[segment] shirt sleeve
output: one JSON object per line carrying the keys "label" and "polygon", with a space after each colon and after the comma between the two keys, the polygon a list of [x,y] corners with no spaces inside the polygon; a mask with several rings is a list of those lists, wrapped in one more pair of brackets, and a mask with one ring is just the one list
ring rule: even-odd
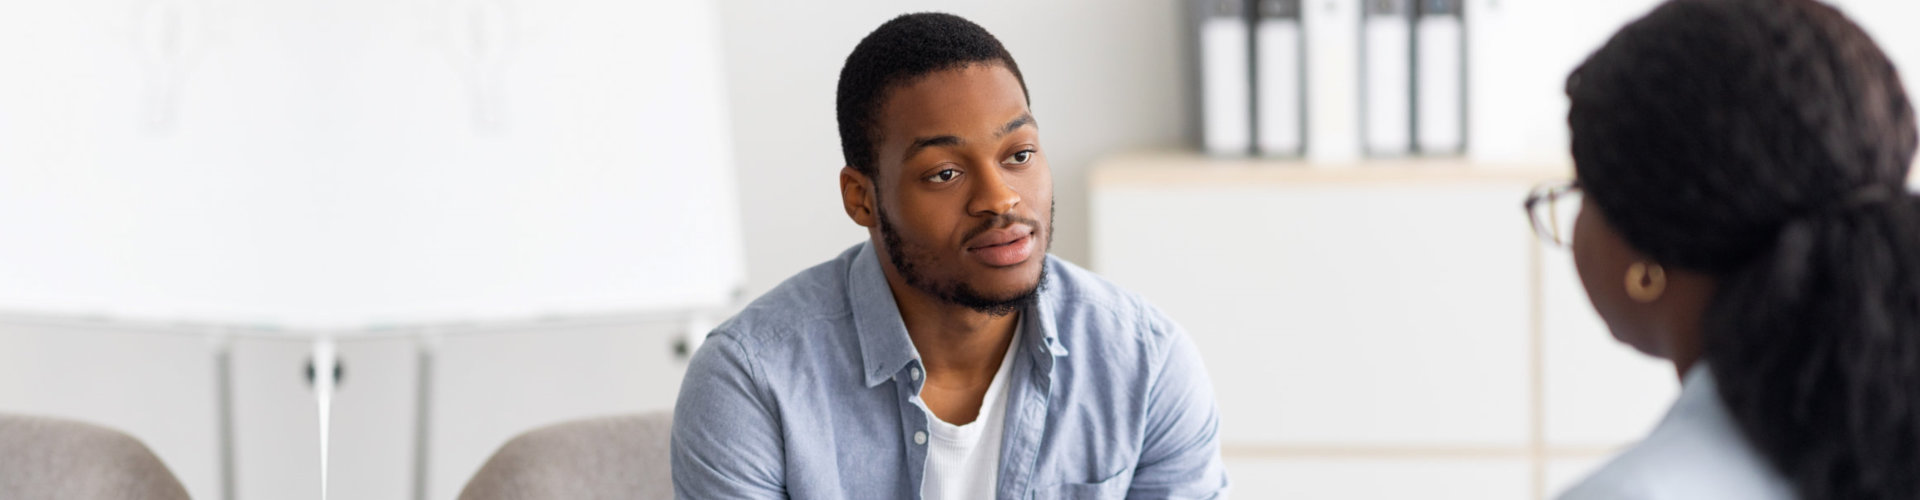
{"label": "shirt sleeve", "polygon": [[1226,499],[1229,482],[1220,454],[1219,417],[1212,387],[1197,349],[1181,328],[1162,316],[1153,323],[1166,332],[1168,346],[1164,363],[1148,389],[1148,403],[1144,443],[1127,499]]}
{"label": "shirt sleeve", "polygon": [[703,344],[692,359],[682,382],[675,409],[671,438],[671,471],[676,498],[685,500],[712,499],[784,499],[784,445],[777,414],[756,383],[752,359],[731,335],[714,334]]}

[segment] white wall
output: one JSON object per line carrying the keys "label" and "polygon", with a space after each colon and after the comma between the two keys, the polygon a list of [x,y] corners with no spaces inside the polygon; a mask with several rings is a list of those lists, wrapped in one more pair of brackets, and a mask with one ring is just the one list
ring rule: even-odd
{"label": "white wall", "polygon": [[981,24],[1004,43],[1022,68],[1055,180],[1057,206],[1054,254],[1081,263],[1087,258],[1086,167],[1099,157],[1119,150],[1184,144],[1191,119],[1187,115],[1182,3],[1170,0],[1046,1],[991,0],[960,2],[858,0],[831,2],[802,2],[767,0],[720,0],[725,72],[728,81],[749,289],[756,296],[798,271],[825,260],[868,236],[841,210],[836,179],[842,163],[833,106],[838,71],[857,41],[882,23],[902,13],[932,10],[951,12]]}

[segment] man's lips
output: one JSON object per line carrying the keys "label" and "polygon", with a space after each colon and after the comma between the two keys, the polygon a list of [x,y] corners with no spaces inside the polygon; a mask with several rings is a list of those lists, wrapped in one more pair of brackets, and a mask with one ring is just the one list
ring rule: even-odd
{"label": "man's lips", "polygon": [[1035,245],[1033,236],[1036,231],[1030,226],[1016,224],[1005,228],[987,231],[972,238],[966,252],[973,258],[991,267],[1006,267],[1016,265],[1027,261],[1033,253]]}
{"label": "man's lips", "polygon": [[1014,224],[1005,228],[990,230],[977,235],[969,241],[968,251],[975,251],[998,246],[1003,246],[1018,242],[1022,239],[1030,236],[1035,232],[1033,228],[1024,224]]}

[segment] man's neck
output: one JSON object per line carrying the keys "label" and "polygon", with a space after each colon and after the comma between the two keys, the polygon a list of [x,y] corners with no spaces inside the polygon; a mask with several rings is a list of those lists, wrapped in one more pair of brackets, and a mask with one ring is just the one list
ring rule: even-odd
{"label": "man's neck", "polygon": [[984,397],[1008,350],[1022,313],[994,315],[948,302],[909,285],[888,269],[887,282],[911,341],[919,354],[926,378],[919,395],[924,405],[940,420],[956,425],[971,424],[979,415]]}
{"label": "man's neck", "polygon": [[993,315],[944,301],[903,284],[892,287],[902,320],[930,378],[930,383],[949,383],[954,387],[978,385],[983,389],[997,370],[1015,331],[1020,314]]}

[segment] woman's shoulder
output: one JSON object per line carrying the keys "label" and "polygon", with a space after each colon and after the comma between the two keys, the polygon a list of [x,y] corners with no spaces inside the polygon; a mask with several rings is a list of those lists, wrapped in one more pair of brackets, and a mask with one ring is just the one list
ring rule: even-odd
{"label": "woman's shoulder", "polygon": [[1639,444],[1613,459],[1590,476],[1560,495],[1559,500],[1790,500],[1795,498],[1789,485],[1754,457],[1741,456],[1737,450],[1723,448],[1704,440],[1655,440],[1651,436],[1648,441]]}
{"label": "woman's shoulder", "polygon": [[1648,437],[1614,458],[1592,475],[1562,495],[1561,500],[1618,499],[1691,499],[1790,500],[1795,498],[1792,487],[1746,440],[1719,400],[1714,381],[1703,369],[1689,375],[1689,380],[1672,409]]}

